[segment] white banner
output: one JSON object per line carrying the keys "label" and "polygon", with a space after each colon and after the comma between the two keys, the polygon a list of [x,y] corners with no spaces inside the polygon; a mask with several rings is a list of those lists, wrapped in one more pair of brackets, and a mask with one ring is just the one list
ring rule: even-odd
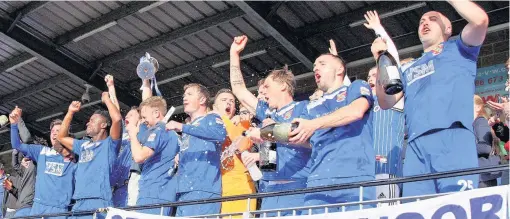
{"label": "white banner", "polygon": [[[348,219],[509,219],[509,198],[510,190],[508,185],[488,188],[471,190],[421,201],[399,205],[347,212],[323,214],[304,216],[295,216],[283,217],[287,219]],[[172,217],[149,215],[137,213],[111,208],[108,212],[107,219],[167,219]]]}

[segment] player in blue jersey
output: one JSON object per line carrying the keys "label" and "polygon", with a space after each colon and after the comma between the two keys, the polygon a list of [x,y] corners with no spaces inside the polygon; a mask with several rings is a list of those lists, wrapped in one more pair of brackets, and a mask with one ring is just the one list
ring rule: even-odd
{"label": "player in blue jersey", "polygon": [[[402,157],[401,155],[404,141],[405,121],[405,117],[403,111],[403,99],[390,109],[382,110],[377,101],[376,90],[375,88],[377,68],[374,67],[370,69],[367,80],[372,90],[374,100],[373,115],[373,143],[375,155],[375,167],[376,179],[384,179],[400,177],[402,176],[401,163],[402,165]],[[395,184],[389,185],[376,186],[376,194],[378,199],[395,198],[400,197],[400,188]]]}
{"label": "player in blue jersey", "polygon": [[[114,171],[112,174],[113,195],[112,200],[115,207],[123,207],[127,206],[128,202],[128,184],[130,181],[131,172],[131,168],[134,164],[131,151],[130,137],[126,129],[126,125],[131,123],[138,124],[140,117],[138,107],[132,107],[128,112],[122,125],[123,129],[122,139],[121,144],[119,148],[118,155],[114,163]],[[143,124],[141,127],[141,133],[145,129]]]}
{"label": "player in blue jersey", "polygon": [[[104,208],[112,205],[111,174],[113,171],[113,164],[117,156],[116,151],[121,139],[121,116],[119,111],[112,102],[107,92],[103,92],[102,96],[102,100],[108,108],[108,112],[100,111],[94,112],[87,124],[86,135],[92,139],[86,140],[82,140],[74,139],[68,136],[69,127],[73,117],[80,109],[81,103],[75,100],[70,104],[69,109],[63,121],[59,132],[57,136],[58,141],[65,147],[73,151],[79,158],[75,176],[75,189],[73,197],[76,201],[72,209],[74,211],[95,210],[99,208]],[[90,218],[90,216],[82,216],[76,218]],[[98,215],[101,219],[104,215]]]}
{"label": "player in blue jersey", "polygon": [[[184,87],[183,103],[184,107],[184,112],[190,116],[191,120],[191,124],[182,124],[175,121],[171,121],[166,125],[166,129],[182,132],[182,143],[179,156],[178,183],[178,201],[182,201],[202,199],[217,198],[221,198],[221,187],[220,158],[223,143],[226,137],[226,130],[219,114],[207,112],[210,101],[210,95],[205,86],[198,84],[189,84]],[[176,216],[186,216],[212,214],[216,214],[220,212],[221,202],[207,204],[180,206],[177,209]]]}
{"label": "player in blue jersey", "polygon": [[[179,151],[178,136],[174,131],[166,131],[165,126],[164,119],[167,109],[166,101],[160,96],[154,96],[145,100],[140,104],[142,120],[149,129],[144,132],[143,136],[136,137],[139,133],[139,124],[129,122],[126,127],[129,135],[133,160],[143,166],[139,183],[139,196],[137,201],[137,205],[161,204],[176,201],[176,180],[172,170],[174,163],[174,158]],[[161,209],[151,209],[141,210],[142,213],[155,214],[161,214]],[[165,208],[162,214],[168,216],[170,215],[170,208]]]}
{"label": "player in blue jersey", "polygon": [[[386,95],[381,86],[377,86],[378,101],[382,109],[389,109],[405,96],[405,112],[409,138],[403,172],[404,176],[432,173],[474,167],[478,166],[475,138],[472,128],[473,110],[474,81],[476,76],[476,65],[479,52],[487,31],[488,23],[488,16],[478,5],[469,1],[448,1],[453,8],[468,22],[458,37],[449,39],[452,33],[451,22],[441,13],[434,11],[427,12],[421,17],[418,34],[425,50],[421,57],[406,64],[401,67],[402,72],[401,79],[404,86],[404,91],[395,95]],[[478,183],[478,175],[441,179],[408,183],[404,184],[403,196],[411,196],[438,193],[460,191],[476,188]],[[388,48],[382,39],[377,38],[372,45],[372,51],[374,58],[378,58],[379,51]]]}
{"label": "player in blue jersey", "polygon": [[[68,150],[62,148],[56,138],[61,125],[61,120],[55,120],[51,123],[50,128],[51,132],[50,139],[52,147],[48,147],[41,145],[27,144],[21,143],[18,127],[18,123],[21,117],[22,110],[17,107],[12,112],[9,117],[11,125],[11,144],[13,148],[23,153],[25,156],[38,163],[37,170],[34,202],[30,211],[30,215],[35,215],[67,212],[70,204],[73,192],[74,174],[76,166],[73,154]],[[65,157],[58,153],[64,151]],[[66,218],[64,217],[51,217],[54,218]]]}
{"label": "player in blue jersey", "polygon": [[[129,135],[125,127],[127,124],[131,123],[138,124],[141,117],[138,107],[134,106],[128,111],[122,124],[122,141],[119,148],[117,157],[114,163],[114,171],[112,174],[112,199],[114,207],[135,206],[138,196],[138,185],[137,187],[140,171],[139,170],[139,164],[133,161]],[[116,97],[116,92],[114,84],[114,78],[110,75],[106,75],[105,80],[110,98],[119,111],[121,109]],[[144,80],[142,90],[142,99],[144,100],[151,96],[151,92],[149,80]],[[144,135],[144,131],[146,130],[146,125],[141,125],[139,135]]]}
{"label": "player in blue jersey", "polygon": [[[315,79],[318,86],[324,93],[322,97],[309,103],[303,119],[295,119],[294,122],[299,122],[299,126],[290,133],[290,141],[301,145],[309,140],[312,146],[311,165],[310,175],[307,182],[307,187],[313,187],[373,180],[375,173],[375,167],[372,137],[372,124],[371,111],[373,100],[369,85],[364,81],[358,80],[353,82],[348,86],[344,86],[345,64],[341,58],[332,54],[325,54],[320,56],[315,60],[314,67]],[[305,206],[353,202],[360,200],[360,192],[358,188],[324,192],[305,194]],[[363,200],[375,199],[374,188],[363,188]],[[346,210],[360,209],[358,205],[346,207]],[[340,208],[329,208],[330,212],[337,212]],[[313,213],[322,213],[325,209],[316,209]]]}
{"label": "player in blue jersey", "polygon": [[[374,148],[376,156],[376,179],[386,179],[390,178],[401,177],[401,172],[402,160],[401,155],[403,146],[404,136],[405,119],[403,111],[403,99],[396,104],[391,109],[385,110],[381,109],[377,101],[377,90],[375,87],[376,81],[377,65],[369,70],[367,81],[372,89],[372,94],[374,99],[373,116],[373,136]],[[374,30],[376,34],[385,39],[389,46],[389,51],[399,64],[399,57],[396,47],[387,33],[382,26],[377,11],[368,11],[365,15],[366,22],[365,27]],[[388,185],[376,186],[376,194],[378,199],[395,198],[400,197],[400,189],[395,183]]]}
{"label": "player in blue jersey", "polygon": [[[299,117],[305,109],[307,102],[298,102],[293,100],[294,91],[296,84],[293,74],[287,69],[272,71],[264,81],[264,100],[259,100],[246,88],[240,66],[240,54],[245,47],[248,40],[246,36],[240,36],[235,38],[231,46],[230,55],[230,80],[233,92],[239,101],[265,125],[275,122],[290,122],[295,118]],[[311,147],[304,147],[297,145],[277,143],[277,168],[275,172],[263,172],[263,177],[259,182],[260,192],[271,192],[306,188],[306,180],[309,175],[309,163],[311,151]],[[282,208],[299,207],[304,205],[304,195],[298,195],[271,197],[263,198],[261,208],[263,210]],[[243,158],[243,160],[259,160],[260,158]],[[293,212],[282,212],[282,216],[290,214]],[[250,154],[250,156],[258,156],[258,154]]]}

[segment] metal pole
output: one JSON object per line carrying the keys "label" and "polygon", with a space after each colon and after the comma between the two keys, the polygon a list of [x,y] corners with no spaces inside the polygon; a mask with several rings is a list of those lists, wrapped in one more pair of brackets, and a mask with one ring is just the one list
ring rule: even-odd
{"label": "metal pole", "polygon": [[[360,192],[359,201],[362,202],[363,200],[363,186],[360,186]],[[364,209],[363,208],[363,204],[360,204],[360,210]]]}

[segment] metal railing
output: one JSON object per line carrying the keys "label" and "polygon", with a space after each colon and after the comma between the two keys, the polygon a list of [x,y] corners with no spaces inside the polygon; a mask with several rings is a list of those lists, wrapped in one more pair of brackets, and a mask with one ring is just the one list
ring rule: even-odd
{"label": "metal railing", "polygon": [[[253,199],[278,196],[283,196],[337,190],[359,188],[361,193],[364,187],[369,187],[392,184],[397,184],[420,181],[453,177],[501,171],[509,171],[509,164],[503,165],[473,168],[419,175],[406,177],[385,179],[332,185],[284,191],[249,194],[199,200],[181,201],[159,204],[125,207],[120,207],[117,209],[130,210],[139,210],[169,207],[175,207],[189,205],[204,204],[248,199],[248,203]],[[192,216],[197,218],[208,217],[219,217],[240,215],[247,214],[264,214],[272,212],[290,211],[294,211],[318,208],[343,207],[350,205],[357,205],[372,204],[384,202],[392,202],[406,200],[417,200],[435,197],[447,194],[447,193],[414,197],[407,197],[391,199],[363,201],[361,196],[360,202],[341,203],[328,205],[300,207],[285,209],[264,210],[250,211],[236,213]],[[54,214],[36,215],[32,216],[16,217],[12,218],[23,218],[27,219],[32,218],[45,218],[63,216],[77,216],[92,215],[95,219],[95,214],[101,212],[105,212],[106,209],[96,209],[98,210],[69,212]]]}

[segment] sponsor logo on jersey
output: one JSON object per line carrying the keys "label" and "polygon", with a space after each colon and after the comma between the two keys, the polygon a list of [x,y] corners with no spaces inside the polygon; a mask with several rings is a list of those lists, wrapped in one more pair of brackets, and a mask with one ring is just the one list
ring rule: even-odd
{"label": "sponsor logo on jersey", "polygon": [[346,98],[346,91],[342,91],[344,92],[340,92],[336,97],[336,101],[338,102],[341,102],[345,100]]}
{"label": "sponsor logo on jersey", "polygon": [[428,76],[434,73],[435,71],[433,60],[430,60],[429,62],[419,65],[411,67],[407,70],[406,74],[407,84],[408,86],[420,79]]}

